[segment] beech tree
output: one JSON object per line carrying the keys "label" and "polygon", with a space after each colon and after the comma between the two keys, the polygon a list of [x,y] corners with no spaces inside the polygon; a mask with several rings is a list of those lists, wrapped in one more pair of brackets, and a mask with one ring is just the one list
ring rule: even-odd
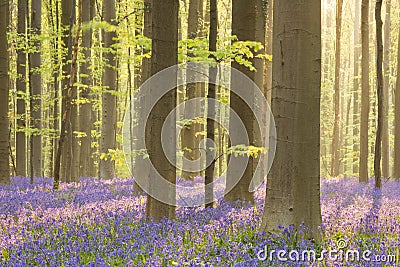
{"label": "beech tree", "polygon": [[3,2],[5,3],[0,4],[0,98],[3,103],[0,106],[0,184],[9,183],[10,181],[9,154],[9,127],[8,110],[9,88],[9,77],[8,73],[9,69],[9,59],[7,37],[7,33],[9,22],[9,6],[8,2]]}
{"label": "beech tree", "polygon": [[[165,0],[163,1],[153,1],[152,6],[152,35],[153,39],[152,43],[151,74],[153,75],[165,69],[178,63],[178,16],[179,0]],[[176,165],[169,162],[164,153],[161,141],[161,132],[164,122],[170,111],[176,107],[177,99],[177,93],[175,88],[164,95],[157,103],[152,110],[148,119],[146,130],[146,147],[149,148],[148,153],[151,161],[155,168],[163,178],[175,185],[176,179]],[[150,179],[149,192],[146,204],[146,217],[157,221],[165,217],[171,219],[175,218],[175,207],[171,205],[161,202],[150,195],[154,186]],[[176,148],[175,132],[171,131],[172,135],[167,145],[174,151]],[[172,203],[175,199],[175,192],[168,192]],[[171,125],[175,130],[175,125]]]}
{"label": "beech tree", "polygon": [[286,227],[293,225],[298,228],[303,222],[310,231],[308,235],[318,237],[318,227],[321,223],[320,192],[320,105],[321,83],[321,0],[300,1],[284,0],[274,2],[273,25],[273,76],[272,109],[275,118],[277,133],[277,144],[275,158],[267,183],[265,207],[261,229],[270,232],[276,232],[279,225]]}
{"label": "beech tree", "polygon": [[362,0],[361,9],[361,37],[362,47],[361,70],[361,85],[362,89],[361,94],[361,106],[360,129],[360,149],[359,172],[359,182],[367,182],[369,177],[368,176],[368,138],[369,112],[370,108],[369,97],[369,0]]}

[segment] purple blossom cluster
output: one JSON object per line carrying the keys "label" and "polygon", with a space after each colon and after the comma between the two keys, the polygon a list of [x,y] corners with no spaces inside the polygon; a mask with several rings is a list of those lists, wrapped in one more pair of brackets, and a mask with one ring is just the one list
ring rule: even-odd
{"label": "purple blossom cluster", "polygon": [[[386,182],[382,191],[374,190],[372,181],[368,184],[359,184],[356,178],[336,179],[322,179],[321,184],[321,203],[323,222],[321,229],[324,233],[322,241],[318,243],[302,238],[301,232],[291,227],[283,229],[281,235],[269,235],[259,230],[262,218],[265,187],[260,188],[255,194],[256,205],[234,205],[219,200],[215,209],[193,208],[177,208],[177,219],[173,221],[150,222],[145,220],[145,196],[133,194],[134,179],[116,179],[107,181],[91,178],[85,178],[74,184],[61,184],[59,191],[52,191],[52,179],[36,179],[32,186],[27,178],[13,178],[11,185],[0,187],[0,266],[333,266],[399,266],[400,230],[400,182]],[[336,249],[338,239],[346,240],[347,248],[361,251],[370,250],[372,255],[397,255],[395,260],[382,262],[372,261],[345,262],[326,259],[322,262],[292,261],[283,261],[276,257],[272,261],[258,259],[257,253],[262,249],[275,250],[315,250],[318,254],[324,249]],[[197,186],[203,180],[197,179],[194,184],[186,183],[185,185]]]}

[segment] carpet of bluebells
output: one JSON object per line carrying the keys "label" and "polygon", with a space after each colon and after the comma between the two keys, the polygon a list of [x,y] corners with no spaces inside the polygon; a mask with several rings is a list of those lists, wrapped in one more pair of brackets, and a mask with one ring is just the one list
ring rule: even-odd
{"label": "carpet of bluebells", "polygon": [[[177,208],[177,219],[173,221],[149,222],[145,220],[145,197],[133,195],[134,179],[117,179],[106,181],[87,177],[76,184],[62,184],[59,191],[52,191],[52,179],[36,179],[33,185],[29,184],[29,179],[13,178],[10,186],[0,186],[0,266],[399,266],[400,232],[400,183],[388,181],[381,191],[374,190],[372,181],[368,184],[360,185],[356,178],[334,179],[323,179],[321,183],[321,202],[323,221],[322,230],[324,234],[321,243],[305,239],[292,228],[282,229],[283,233],[278,235],[266,234],[259,231],[263,211],[264,187],[256,191],[256,205],[235,207],[220,200],[215,209],[193,208]],[[370,262],[363,259],[345,262],[343,258],[335,259],[328,258],[312,263],[305,259],[298,261],[282,261],[278,257],[262,259],[260,251],[285,250],[314,250],[320,254],[323,249],[330,250],[338,249],[338,240],[345,241],[346,248],[361,251],[370,250],[372,256]],[[389,255],[396,256],[389,260]]]}

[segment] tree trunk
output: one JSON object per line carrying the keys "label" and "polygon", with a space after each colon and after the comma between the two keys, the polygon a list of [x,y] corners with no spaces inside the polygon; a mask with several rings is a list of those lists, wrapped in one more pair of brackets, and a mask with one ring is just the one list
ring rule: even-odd
{"label": "tree trunk", "polygon": [[390,74],[390,12],[391,0],[386,0],[385,4],[386,8],[386,12],[384,28],[384,56],[383,60],[384,76],[383,99],[383,111],[382,118],[383,122],[382,129],[382,176],[386,178],[390,177],[390,159],[389,154],[390,148],[389,135],[390,137],[389,124],[389,111],[390,103],[389,99],[390,91],[390,84],[389,80]]}
{"label": "tree trunk", "polygon": [[[113,53],[109,52],[103,54],[106,65],[104,68],[103,81],[104,90],[102,97],[102,125],[100,145],[100,154],[107,154],[116,148],[116,134],[117,106],[115,93],[116,89],[117,74],[115,69],[116,65],[116,59]],[[115,161],[108,157],[99,160],[100,177],[104,179],[111,179],[115,177]],[[103,19],[110,24],[116,24],[115,0],[103,0]],[[117,36],[115,31],[109,32],[103,31],[104,48],[112,49],[116,42],[115,40]]]}
{"label": "tree trunk", "polygon": [[31,15],[31,29],[35,39],[34,44],[37,50],[30,55],[30,98],[31,111],[30,109],[31,117],[31,126],[34,131],[31,136],[31,150],[30,154],[31,160],[31,174],[30,172],[31,179],[42,176],[42,138],[41,134],[42,124],[42,102],[41,104],[42,93],[41,74],[39,69],[41,66],[41,42],[37,39],[41,32],[41,7],[42,5],[41,0],[32,0]]}
{"label": "tree trunk", "polygon": [[368,147],[368,138],[369,104],[370,106],[369,99],[369,0],[362,0],[361,11],[361,32],[362,48],[361,71],[361,84],[362,88],[361,97],[361,107],[360,130],[360,151],[359,182],[367,182],[369,177],[368,176],[368,156],[369,152]]}
{"label": "tree trunk", "polygon": [[[153,1],[152,10],[152,34],[153,40],[152,44],[151,73],[153,75],[165,69],[178,63],[178,20],[179,0],[165,0],[163,1]],[[176,159],[174,156],[171,164],[166,157],[161,142],[161,131],[165,120],[170,112],[176,107],[177,97],[176,88],[163,95],[153,108],[147,121],[146,134],[146,146],[148,149],[149,157],[154,167],[164,179],[174,184],[176,183]],[[146,205],[146,217],[158,221],[165,217],[171,219],[175,219],[175,207],[159,201],[151,196],[152,192],[157,185],[150,179],[149,193]],[[166,150],[176,151],[176,147],[175,130],[171,130],[170,143],[163,145],[170,147]],[[176,193],[173,189],[173,192],[166,192],[170,197],[170,203],[175,202]],[[176,125],[167,126],[175,129]],[[150,178],[156,175],[150,174]],[[150,90],[157,90],[157,88],[153,88]]]}
{"label": "tree trunk", "polygon": [[8,113],[9,85],[9,77],[8,73],[9,69],[9,59],[7,37],[7,33],[9,25],[9,6],[8,2],[3,2],[0,6],[0,99],[4,102],[0,106],[0,184],[10,184],[9,152],[9,122]]}
{"label": "tree trunk", "polygon": [[[215,121],[213,118],[217,119],[215,105],[210,102],[216,99],[216,85],[211,82],[208,85],[208,91],[207,100],[212,100],[208,102],[207,121],[206,127],[207,131],[207,139],[211,140],[215,140]],[[217,0],[210,0],[210,20],[209,43],[209,51],[213,52],[217,51],[218,20]],[[213,160],[211,164],[206,168],[205,175],[205,208],[212,208],[214,205],[214,194],[213,185],[215,165],[215,160]],[[209,78],[210,81],[215,81],[217,77],[217,67],[210,67],[209,72],[210,77]],[[212,148],[209,142],[207,142],[206,153],[212,154]],[[212,157],[209,154],[207,157],[208,158]]]}
{"label": "tree trunk", "polygon": [[377,53],[376,65],[377,73],[377,100],[378,104],[377,119],[377,126],[375,146],[374,168],[375,184],[376,188],[382,188],[381,173],[382,141],[383,111],[383,51],[382,28],[382,21],[381,16],[382,0],[377,0],[375,9],[376,31]]}
{"label": "tree trunk", "polygon": [[[139,153],[135,158],[133,169],[133,176],[136,178],[140,177],[144,180],[148,180],[149,176],[149,169],[148,162],[143,158],[143,154]],[[152,39],[152,4],[153,0],[145,0],[145,8],[143,30],[143,34],[148,38]],[[150,99],[145,99],[144,97],[140,97],[137,101],[138,105],[137,109],[138,125],[138,129],[143,129],[143,126],[146,121],[143,117],[142,112],[146,107]],[[144,57],[142,59],[142,64],[141,85],[151,76],[151,59]],[[145,149],[145,141],[143,137],[145,133],[141,133],[137,136],[136,145],[136,150]],[[142,191],[138,184],[135,181],[135,187],[134,192],[138,193]],[[145,50],[142,52],[145,54],[149,53],[149,51]]]}
{"label": "tree trunk", "polygon": [[[17,92],[18,96],[17,103],[17,122],[16,145],[16,175],[25,177],[27,173],[26,172],[27,161],[26,157],[27,149],[25,129],[26,127],[26,113],[25,100],[24,100],[26,92],[26,53],[21,49],[17,49],[17,70],[18,76],[16,82]],[[18,18],[17,31],[19,36],[22,37],[23,35],[24,43],[26,36],[26,26],[27,4],[27,0],[18,0]]]}
{"label": "tree trunk", "polygon": [[395,112],[394,110],[395,118],[394,124],[395,126],[395,130],[394,134],[395,138],[394,147],[394,162],[393,175],[394,179],[399,180],[400,180],[400,33],[399,31],[398,40],[398,45],[397,66],[397,73],[396,77],[397,77],[395,93]]}
{"label": "tree trunk", "polygon": [[[87,30],[82,32],[82,41],[81,48],[82,46],[84,60],[81,66],[80,71],[81,82],[83,87],[80,93],[80,99],[82,104],[80,106],[79,121],[80,131],[85,135],[81,138],[79,176],[81,177],[85,177],[89,176],[91,161],[90,159],[91,145],[92,140],[91,135],[92,126],[91,121],[92,109],[92,105],[90,93],[91,93],[92,81],[90,73],[90,63],[92,39],[92,30]],[[94,14],[91,14],[91,0],[82,0],[82,22],[87,23],[91,21]]]}
{"label": "tree trunk", "polygon": [[[359,94],[360,80],[359,76],[360,72],[359,70],[360,46],[360,18],[361,4],[360,0],[356,0],[355,8],[354,27],[354,81],[353,86],[354,84],[353,99],[353,153],[359,153],[359,140],[356,139],[359,135],[359,122],[360,124],[359,115],[360,110],[359,105]],[[359,167],[358,161],[357,157],[354,157],[353,162],[353,172],[354,174],[358,173]]]}
{"label": "tree trunk", "polygon": [[273,61],[273,77],[272,110],[275,118],[277,133],[277,144],[275,158],[267,183],[265,206],[262,225],[262,230],[269,232],[278,231],[278,226],[287,227],[291,224],[298,228],[303,222],[310,232],[307,234],[319,239],[319,232],[318,227],[321,223],[320,192],[320,119],[321,71],[321,0],[304,1],[282,0],[274,2]]}
{"label": "tree trunk", "polygon": [[[62,40],[63,45],[62,49],[67,49],[67,54],[63,59],[63,63],[62,70],[63,78],[61,82],[62,100],[61,114],[66,114],[67,96],[67,92],[69,85],[69,79],[68,77],[70,69],[70,65],[69,63],[72,57],[72,29],[75,19],[74,11],[75,9],[75,0],[61,0],[61,8],[62,12],[61,19],[61,26],[63,31]],[[70,161],[70,155],[67,148],[70,148],[70,120],[68,120],[65,130],[66,134],[63,141],[63,145],[66,149],[62,149],[62,152],[60,176],[63,181],[70,181],[70,173],[67,167]],[[60,136],[64,133],[60,132]],[[58,146],[56,150],[59,150]]]}
{"label": "tree trunk", "polygon": [[[248,1],[234,0],[232,3],[232,35],[236,35],[240,41],[257,41],[263,43],[265,40],[265,22],[263,12],[262,0],[254,0]],[[249,106],[236,94],[231,91],[230,98],[230,106],[238,115],[245,126],[249,141],[249,146],[259,146],[258,141],[259,134],[255,125],[255,119],[252,110],[253,106]],[[258,158],[249,157],[248,163],[242,177],[230,192],[226,192],[225,199],[231,201],[241,200],[249,202],[254,202],[254,192],[249,192],[249,186],[254,174],[254,168],[258,163]],[[257,71],[251,71],[246,67],[236,62],[232,62],[232,66],[242,72],[257,84],[259,88],[262,88],[263,82],[263,63],[262,59],[254,58],[250,60]],[[230,183],[231,171],[234,171],[228,168],[227,177],[227,184]],[[235,129],[230,129],[230,132],[235,131]]]}
{"label": "tree trunk", "polygon": [[340,75],[341,53],[341,32],[342,16],[342,12],[343,0],[337,0],[336,5],[336,38],[335,61],[335,70],[334,93],[334,125],[332,141],[331,158],[332,158],[331,169],[331,173],[333,177],[337,177],[339,175],[340,157],[340,148],[341,150],[340,141],[340,129],[341,125],[340,108],[340,102],[341,98],[340,93]]}
{"label": "tree trunk", "polygon": [[[62,115],[61,128],[60,136],[58,146],[55,162],[54,175],[54,181],[53,188],[57,191],[59,187],[60,177],[61,157],[63,149],[65,138],[67,134],[67,127],[71,118],[71,114],[73,95],[76,88],[74,87],[77,64],[78,54],[78,47],[80,36],[80,30],[82,14],[82,0],[78,0],[78,20],[77,24],[76,35],[73,41],[73,46],[72,57],[70,65],[70,73],[69,84],[66,92],[65,105],[65,109]],[[73,4],[75,8],[75,0]]]}
{"label": "tree trunk", "polygon": [[[200,156],[200,146],[199,148],[201,137],[197,134],[202,131],[203,125],[197,122],[191,122],[182,129],[182,139],[183,157],[191,161],[197,160]],[[200,33],[201,26],[200,22],[202,18],[200,11],[200,5],[204,4],[202,0],[190,0],[189,3],[188,30],[187,34],[189,39],[194,39],[198,37]],[[188,84],[186,87],[186,99],[189,100],[194,99],[203,95],[204,88],[204,84]],[[197,176],[201,175],[202,164],[200,162],[199,170],[191,171],[186,171],[187,167],[184,163],[181,177],[185,180],[193,180]],[[196,109],[200,109],[201,107],[196,106],[192,109],[185,106],[185,116],[186,118],[196,113]],[[188,54],[189,58],[194,56],[192,54]]]}

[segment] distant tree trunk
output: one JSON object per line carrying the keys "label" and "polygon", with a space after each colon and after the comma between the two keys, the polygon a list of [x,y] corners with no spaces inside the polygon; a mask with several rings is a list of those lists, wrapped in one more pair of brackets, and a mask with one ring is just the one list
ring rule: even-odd
{"label": "distant tree trunk", "polygon": [[[151,73],[153,75],[165,69],[178,63],[178,20],[179,0],[165,0],[163,1],[153,1],[152,10],[152,34],[153,40],[152,44]],[[165,120],[170,111],[176,107],[177,94],[176,88],[163,95],[152,110],[147,122],[146,133],[146,147],[149,148],[149,157],[154,167],[164,179],[174,184],[176,183],[176,176],[175,157],[172,165],[166,157],[161,142],[161,131]],[[146,217],[158,221],[165,217],[171,219],[175,219],[175,207],[161,202],[151,196],[151,193],[156,185],[150,180],[149,193],[146,205]],[[169,144],[164,144],[164,146],[168,146],[174,151],[176,147],[175,130],[172,130]],[[176,192],[168,192],[171,202],[175,202]],[[175,129],[176,125],[169,125]]]}
{"label": "distant tree trunk", "polygon": [[[355,137],[359,136],[359,125],[360,121],[359,114],[360,110],[359,105],[359,96],[360,80],[359,76],[360,72],[359,70],[360,60],[359,62],[360,54],[360,18],[361,4],[360,0],[356,0],[355,8],[354,27],[354,80],[353,103],[353,152],[359,152],[359,140]],[[353,172],[354,174],[358,173],[359,167],[358,157],[353,157]]]}
{"label": "distant tree trunk", "polygon": [[8,73],[9,69],[9,58],[7,38],[7,33],[9,25],[9,2],[3,2],[0,6],[0,98],[3,103],[0,106],[0,184],[10,184],[9,149],[9,122],[8,113],[9,87],[9,77]]}
{"label": "distant tree trunk", "polygon": [[[217,51],[218,20],[217,0],[210,0],[210,20],[209,43],[209,51],[213,52]],[[205,175],[205,186],[206,184],[205,194],[206,208],[212,208],[214,205],[214,192],[212,184],[214,179],[215,161],[214,159],[211,164],[206,168]],[[207,139],[211,140],[215,140],[215,120],[212,119],[213,116],[216,120],[216,112],[215,105],[208,101],[207,122]],[[208,86],[208,93],[207,98],[210,100],[216,100],[216,85],[210,82]],[[209,78],[210,81],[215,81],[217,77],[217,67],[210,67],[209,72],[210,77]],[[212,154],[211,147],[207,141],[206,153]],[[211,158],[208,155],[207,158]]]}
{"label": "distant tree trunk", "polygon": [[389,157],[390,145],[389,138],[390,134],[389,127],[389,109],[390,103],[389,99],[390,91],[390,84],[389,80],[390,74],[390,12],[391,0],[386,0],[385,4],[386,8],[386,13],[384,27],[384,57],[383,61],[384,75],[383,100],[383,111],[382,118],[383,122],[382,129],[382,176],[386,178],[390,176],[390,162]]}
{"label": "distant tree trunk", "polygon": [[382,8],[382,0],[377,0],[375,10],[376,30],[377,52],[376,66],[377,70],[377,92],[378,112],[376,137],[375,146],[374,168],[375,182],[375,187],[380,188],[382,187],[381,175],[382,137],[383,116],[382,111],[383,113],[383,51],[382,28],[381,10]]}
{"label": "distant tree trunk", "polygon": [[[82,14],[82,0],[78,0],[78,20],[77,24],[76,35],[73,41],[73,46],[72,57],[70,65],[70,73],[69,84],[67,90],[65,102],[65,110],[63,111],[61,125],[61,129],[57,152],[55,160],[54,177],[53,189],[57,190],[59,189],[60,175],[61,157],[63,149],[65,138],[67,134],[67,126],[71,116],[72,103],[74,91],[77,89],[74,87],[77,64],[78,54],[78,48],[80,36],[80,30]],[[75,8],[75,0],[74,1],[73,5]]]}
{"label": "distant tree trunk", "polygon": [[[79,176],[81,177],[85,177],[89,176],[91,162],[90,157],[92,139],[91,136],[92,125],[91,121],[92,109],[91,91],[92,83],[90,67],[91,50],[92,40],[92,30],[87,30],[82,32],[82,45],[84,61],[81,65],[80,72],[81,82],[83,86],[80,92],[80,100],[84,102],[80,106],[79,121],[80,131],[86,134],[81,138]],[[87,23],[91,21],[93,17],[91,13],[91,0],[82,0],[82,22]]]}
{"label": "distant tree trunk", "polygon": [[[102,95],[102,125],[100,145],[100,153],[108,154],[112,150],[116,148],[116,139],[117,105],[116,101],[117,101],[115,94],[112,93],[116,91],[117,72],[116,74],[116,59],[113,53],[109,52],[103,54],[106,64],[104,68],[103,81],[104,91]],[[115,177],[115,161],[108,158],[99,160],[100,177],[104,179],[111,179]],[[116,24],[115,0],[103,0],[103,19],[110,24]],[[116,32],[114,31],[108,32],[103,30],[103,35],[104,47],[108,49],[112,49],[116,42]]]}
{"label": "distant tree trunk", "polygon": [[[147,161],[142,157],[145,156],[141,153],[136,156],[135,161],[133,168],[133,174],[135,178],[140,177],[144,179],[144,180],[148,180],[149,174],[149,167]],[[143,35],[148,38],[152,39],[152,4],[153,0],[145,0],[145,8],[143,30]],[[137,109],[138,125],[138,129],[143,129],[143,126],[146,122],[142,115],[142,111],[146,106],[149,100],[142,97],[137,100],[138,105]],[[151,58],[142,57],[142,64],[141,85],[151,76]],[[136,145],[136,149],[145,149],[145,144],[143,137],[145,133],[141,133],[141,136],[137,136]],[[135,181],[135,193],[138,193],[142,191],[138,184]],[[145,55],[151,51],[145,50],[143,52]]]}
{"label": "distant tree trunk", "polygon": [[34,44],[37,50],[30,55],[30,98],[31,111],[30,109],[31,117],[31,126],[35,131],[31,136],[31,150],[30,154],[31,160],[31,171],[30,175],[32,181],[33,177],[42,177],[42,138],[41,134],[42,124],[42,102],[41,104],[42,93],[41,74],[39,70],[41,66],[41,42],[37,39],[41,32],[41,7],[42,5],[41,0],[32,0],[31,15],[31,33],[35,35],[35,40]]}
{"label": "distant tree trunk", "polygon": [[394,147],[394,162],[393,175],[394,179],[399,180],[400,180],[400,33],[399,31],[398,40],[398,45],[397,66],[397,73],[396,77],[397,77],[395,92],[395,110],[394,112],[395,116],[394,127],[395,125],[395,130],[394,134],[395,138]]}
{"label": "distant tree trunk", "polygon": [[[27,160],[26,156],[27,152],[27,147],[25,130],[26,124],[26,109],[25,105],[26,83],[26,53],[21,49],[17,49],[17,70],[18,76],[16,81],[17,93],[18,97],[17,102],[17,116],[18,114],[17,122],[16,145],[16,176],[27,176],[27,169],[26,171],[27,164]],[[27,5],[27,0],[18,0],[18,18],[17,31],[19,36],[26,38],[26,27]]]}
{"label": "distant tree trunk", "polygon": [[277,133],[277,144],[275,158],[267,183],[265,207],[261,229],[267,232],[277,232],[279,225],[286,227],[293,224],[296,228],[303,223],[311,231],[307,234],[319,239],[318,228],[321,223],[320,192],[320,119],[321,71],[321,1],[316,0],[304,1],[282,0],[274,2],[273,43],[273,77],[272,110],[275,118]]}
{"label": "distant tree trunk", "polygon": [[[233,0],[232,5],[232,35],[236,35],[240,41],[257,41],[263,43],[265,39],[264,34],[265,22],[263,12],[262,0],[253,0],[247,1],[237,0]],[[255,119],[252,110],[253,106],[249,106],[236,94],[231,91],[230,98],[230,106],[238,115],[245,126],[249,141],[249,146],[260,146],[256,143],[259,135],[255,126]],[[253,157],[249,157],[248,163],[242,177],[238,183],[234,186],[232,190],[225,195],[225,200],[233,202],[237,200],[242,200],[248,202],[254,202],[254,192],[249,192],[249,188],[254,172],[254,167],[258,163],[258,159]],[[242,72],[257,84],[259,88],[262,88],[263,82],[263,60],[254,58],[251,60],[257,71],[251,71],[246,67],[236,62],[232,62],[232,66]],[[230,177],[233,175],[229,172],[234,170],[228,169],[227,176],[227,184],[230,183]],[[230,129],[231,132],[237,129]]]}
{"label": "distant tree trunk", "polygon": [[362,0],[361,9],[361,32],[362,48],[361,71],[361,84],[362,88],[361,97],[361,107],[360,130],[360,151],[359,182],[367,182],[369,177],[368,176],[368,156],[369,152],[368,147],[368,132],[369,110],[369,44],[369,0]]}
{"label": "distant tree trunk", "polygon": [[340,99],[341,101],[340,92],[340,75],[341,53],[341,32],[342,16],[342,12],[343,0],[336,0],[336,38],[335,61],[335,71],[334,94],[334,127],[333,131],[331,156],[332,160],[331,167],[331,173],[333,177],[337,177],[339,175],[340,157],[340,129],[341,125],[340,108]]}
{"label": "distant tree trunk", "polygon": [[[201,140],[200,136],[195,136],[198,132],[202,131],[203,125],[195,122],[191,122],[190,124],[185,126],[182,130],[182,147],[184,150],[183,156],[189,160],[194,161],[200,157],[200,149],[199,145]],[[188,30],[187,34],[189,39],[194,39],[198,37],[200,33],[201,26],[200,22],[202,18],[200,11],[200,5],[204,4],[202,0],[190,0],[189,3]],[[186,87],[186,95],[187,101],[202,96],[202,89],[205,86],[201,84],[188,84]],[[181,175],[183,179],[188,180],[193,180],[195,176],[200,176],[201,171],[187,171],[183,170]],[[196,106],[192,109],[185,105],[185,116],[186,118],[193,114],[197,111],[194,109],[199,109],[201,107]],[[193,54],[188,54],[188,57],[193,57]],[[187,168],[184,163],[183,169]],[[198,166],[199,170],[202,166]]]}

